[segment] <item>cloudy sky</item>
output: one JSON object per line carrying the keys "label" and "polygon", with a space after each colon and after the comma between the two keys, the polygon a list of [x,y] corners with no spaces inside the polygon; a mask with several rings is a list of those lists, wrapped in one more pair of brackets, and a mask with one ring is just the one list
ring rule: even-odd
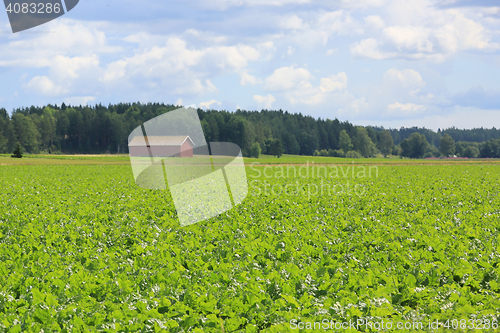
{"label": "cloudy sky", "polygon": [[129,102],[160,102],[234,111],[238,108],[247,110],[278,109],[325,118],[347,120],[359,125],[380,125],[385,127],[422,126],[433,129],[455,126],[461,128],[500,126],[500,3],[494,0],[266,0],[81,0],[77,7],[61,18],[25,32],[12,34],[6,13],[0,14],[0,106],[10,110],[22,106],[69,103],[82,104]]}

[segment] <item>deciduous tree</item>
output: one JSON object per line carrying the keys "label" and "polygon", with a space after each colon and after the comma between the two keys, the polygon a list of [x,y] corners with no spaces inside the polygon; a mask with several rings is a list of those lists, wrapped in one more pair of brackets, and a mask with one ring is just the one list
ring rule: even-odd
{"label": "deciduous tree", "polygon": [[440,141],[440,145],[439,149],[442,155],[447,156],[453,156],[455,152],[455,143],[451,136],[447,134],[444,134]]}
{"label": "deciduous tree", "polygon": [[389,130],[384,130],[380,135],[379,140],[379,144],[378,146],[384,157],[385,158],[391,153],[394,145],[394,141]]}

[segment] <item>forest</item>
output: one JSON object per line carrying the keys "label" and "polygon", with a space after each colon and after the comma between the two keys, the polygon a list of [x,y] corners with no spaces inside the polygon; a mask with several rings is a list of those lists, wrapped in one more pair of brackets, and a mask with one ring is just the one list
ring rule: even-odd
{"label": "forest", "polygon": [[[234,112],[197,109],[207,142],[227,141],[239,144],[245,156],[264,154],[275,154],[318,155],[357,158],[363,157],[397,155],[412,158],[454,156],[467,157],[500,158],[500,129],[463,129],[451,128],[435,131],[419,127],[393,129],[371,126],[356,126],[347,121],[316,118],[300,114],[294,114],[281,110],[244,111],[238,110]],[[128,153],[128,136],[133,129],[152,118],[178,108],[179,106],[157,103],[123,103],[105,106],[100,104],[92,106],[72,106],[63,104],[59,105],[35,106],[14,109],[10,115],[5,109],[0,108],[0,153],[11,153],[18,145],[27,153],[69,154]]]}

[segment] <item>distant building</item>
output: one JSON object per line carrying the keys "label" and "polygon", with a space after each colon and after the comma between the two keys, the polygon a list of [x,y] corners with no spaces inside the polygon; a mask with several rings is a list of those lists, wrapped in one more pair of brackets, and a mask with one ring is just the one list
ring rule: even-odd
{"label": "distant building", "polygon": [[149,136],[147,137],[134,137],[129,144],[129,148],[130,156],[139,157],[148,157],[152,155],[154,157],[193,157],[193,153],[194,143],[189,136]]}

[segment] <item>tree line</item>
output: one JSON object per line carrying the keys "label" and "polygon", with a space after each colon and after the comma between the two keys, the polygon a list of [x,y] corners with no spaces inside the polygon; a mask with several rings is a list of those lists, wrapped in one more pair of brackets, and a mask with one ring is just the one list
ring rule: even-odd
{"label": "tree line", "polygon": [[[413,158],[451,156],[476,157],[500,157],[500,131],[495,128],[465,130],[451,128],[435,132],[428,129],[415,127],[411,128],[389,129],[370,126],[356,126],[347,121],[316,118],[300,114],[294,114],[281,110],[244,111],[240,110],[234,112],[197,109],[207,142],[223,141],[236,143],[241,147],[244,156],[257,156],[262,153],[280,156],[282,154],[331,156],[357,158],[361,157],[397,155]],[[174,105],[158,103],[122,103],[105,106],[101,104],[93,106],[70,106],[63,103],[61,106],[53,105],[15,109],[11,114],[0,108],[0,153],[12,153],[18,144],[27,153],[67,153],[71,154],[100,153],[128,153],[128,136],[132,130],[149,120],[179,107]]]}

